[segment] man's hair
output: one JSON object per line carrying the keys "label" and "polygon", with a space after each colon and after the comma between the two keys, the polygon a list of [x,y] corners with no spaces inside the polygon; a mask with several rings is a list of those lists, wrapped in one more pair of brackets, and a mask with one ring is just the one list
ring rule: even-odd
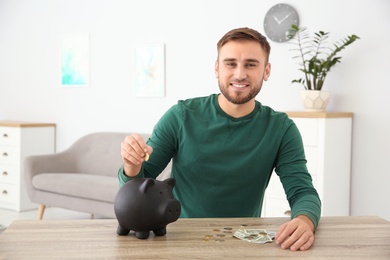
{"label": "man's hair", "polygon": [[255,30],[250,28],[244,27],[245,28],[240,28],[234,29],[228,32],[221,38],[217,44],[217,48],[218,54],[221,47],[230,41],[253,41],[258,42],[266,53],[266,60],[268,63],[268,59],[270,54],[270,50],[271,48],[265,36],[262,35],[262,34]]}

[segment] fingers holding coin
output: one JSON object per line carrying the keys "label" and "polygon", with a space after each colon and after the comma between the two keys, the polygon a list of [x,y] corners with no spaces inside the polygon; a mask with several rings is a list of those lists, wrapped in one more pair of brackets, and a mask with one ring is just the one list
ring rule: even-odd
{"label": "fingers holding coin", "polygon": [[153,150],[153,148],[147,145],[142,137],[138,134],[134,134],[126,137],[124,141],[122,142],[121,147],[121,154],[124,161],[128,163],[129,162],[136,164],[143,163],[141,162],[146,161],[150,158],[149,157]]}

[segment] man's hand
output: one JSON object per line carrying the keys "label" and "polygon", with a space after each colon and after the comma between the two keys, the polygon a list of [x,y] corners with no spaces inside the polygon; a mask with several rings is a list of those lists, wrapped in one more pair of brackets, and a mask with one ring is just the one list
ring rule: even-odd
{"label": "man's hand", "polygon": [[300,215],[279,227],[275,238],[276,244],[280,245],[282,249],[289,249],[293,251],[300,250],[307,250],[313,245],[314,241],[314,225],[312,221],[306,215]]}
{"label": "man's hand", "polygon": [[124,171],[127,176],[132,177],[136,176],[139,172],[141,168],[142,164],[148,156],[153,152],[153,148],[147,145],[143,139],[139,134],[133,134],[126,137],[124,141],[121,144],[121,156],[124,163]]}

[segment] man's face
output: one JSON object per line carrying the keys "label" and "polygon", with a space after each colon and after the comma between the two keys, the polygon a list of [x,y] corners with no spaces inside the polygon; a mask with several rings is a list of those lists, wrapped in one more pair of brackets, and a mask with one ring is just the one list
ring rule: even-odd
{"label": "man's face", "polygon": [[218,81],[221,92],[227,100],[234,104],[244,104],[255,98],[260,91],[262,86],[263,80],[267,80],[270,74],[270,65],[266,59],[266,54],[259,43],[252,41],[230,41],[220,48],[218,58],[215,65],[215,74]]}

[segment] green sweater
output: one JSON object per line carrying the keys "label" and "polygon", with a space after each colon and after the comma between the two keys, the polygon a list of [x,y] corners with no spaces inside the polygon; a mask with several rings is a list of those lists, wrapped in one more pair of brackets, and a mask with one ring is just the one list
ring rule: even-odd
{"label": "green sweater", "polygon": [[[255,109],[249,114],[240,118],[234,118],[225,113],[218,104],[216,93],[207,97],[196,98],[180,101],[166,112],[156,125],[150,139],[146,141],[154,150],[148,161],[144,162],[140,174],[133,178],[156,178],[163,170],[173,157],[171,176],[176,179],[176,185],[173,191],[174,196],[181,202],[182,208],[181,217],[260,217],[263,201],[264,193],[274,169],[280,178],[292,211],[292,218],[302,214],[307,215],[317,227],[321,211],[321,203],[318,195],[312,184],[312,180],[306,166],[306,161],[301,136],[295,124],[285,113],[277,112],[257,101]],[[132,179],[123,174],[123,165],[118,172],[120,186]]]}

